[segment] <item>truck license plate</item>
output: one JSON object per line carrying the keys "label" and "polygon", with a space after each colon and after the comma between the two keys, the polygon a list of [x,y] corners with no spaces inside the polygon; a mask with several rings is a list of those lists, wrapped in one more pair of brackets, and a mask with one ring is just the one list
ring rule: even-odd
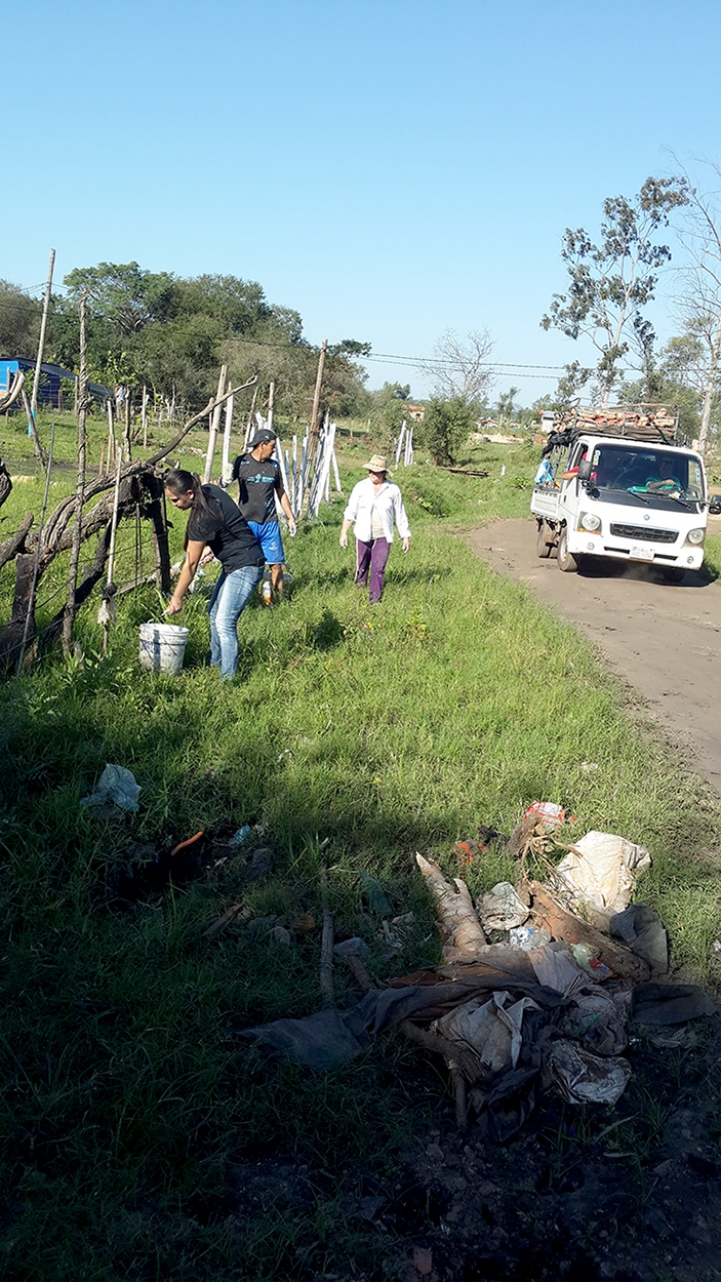
{"label": "truck license plate", "polygon": [[654,559],[654,551],[646,546],[640,545],[631,545],[630,552],[630,560],[653,561]]}

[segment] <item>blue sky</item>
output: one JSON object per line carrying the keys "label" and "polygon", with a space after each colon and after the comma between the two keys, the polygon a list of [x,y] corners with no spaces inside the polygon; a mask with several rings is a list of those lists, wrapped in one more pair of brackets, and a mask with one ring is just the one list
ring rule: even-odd
{"label": "blue sky", "polygon": [[[0,224],[0,276],[28,288],[44,281],[50,246],[57,249],[56,281],[76,266],[137,260],[143,267],[182,274],[228,273],[261,282],[269,301],[298,309],[310,341],[351,337],[371,341],[374,352],[427,357],[442,331],[490,330],[497,362],[558,366],[584,352],[567,340],[538,328],[553,292],[565,288],[559,243],[567,225],[597,232],[604,196],[635,194],[647,176],[673,172],[673,152],[694,171],[696,157],[720,161],[717,59],[721,40],[721,7],[715,0],[585,3],[579,0],[287,0],[54,0],[25,0],[22,27],[35,44],[3,62],[2,115],[6,145]],[[369,363],[370,387],[398,377],[421,396],[428,388],[415,369]],[[514,382],[526,403],[554,388],[556,379],[510,374],[497,380],[496,394]],[[675,283],[669,276],[654,316],[662,338],[675,331],[669,313]],[[17,30],[18,9],[5,4],[4,30]]]}

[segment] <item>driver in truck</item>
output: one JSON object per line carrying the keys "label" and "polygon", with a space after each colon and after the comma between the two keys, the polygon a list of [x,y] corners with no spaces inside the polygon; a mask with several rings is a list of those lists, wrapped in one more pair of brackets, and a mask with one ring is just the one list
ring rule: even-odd
{"label": "driver in truck", "polygon": [[673,464],[671,459],[661,454],[658,461],[658,475],[647,478],[646,483],[646,490],[651,491],[671,494],[675,492],[680,493],[683,488],[680,481],[673,474]]}

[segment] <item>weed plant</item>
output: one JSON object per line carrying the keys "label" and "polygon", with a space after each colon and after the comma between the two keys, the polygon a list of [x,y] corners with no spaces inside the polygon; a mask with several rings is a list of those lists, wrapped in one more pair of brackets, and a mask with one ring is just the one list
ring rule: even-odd
{"label": "weed plant", "polygon": [[[322,869],[338,939],[358,934],[368,945],[369,968],[380,980],[439,960],[434,914],[413,864],[416,849],[456,875],[452,844],[487,822],[508,833],[534,798],[558,801],[573,815],[568,840],[592,827],[621,833],[650,847],[654,861],[642,888],[670,928],[675,964],[711,982],[712,941],[721,934],[717,888],[719,800],[684,768],[574,630],[537,603],[525,588],[495,575],[453,535],[452,528],[497,515],[525,515],[536,450],[486,449],[487,478],[462,478],[417,464],[401,476],[413,531],[410,554],[393,547],[384,600],[373,609],[352,582],[352,554],[337,547],[343,500],[338,497],[286,547],[295,584],[291,600],[268,611],[255,599],[240,619],[240,677],[225,686],[205,664],[208,639],[205,588],[189,599],[182,620],[191,630],[185,670],[178,679],[137,669],[138,627],[161,606],[151,587],[121,598],[107,654],[101,655],[96,601],[81,610],[76,632],[82,652],[65,661],[56,656],[1,689],[0,904],[5,1012],[0,1040],[3,1098],[0,1268],[6,1278],[88,1279],[249,1279],[398,1276],[400,1255],[392,1239],[355,1214],[355,1200],[369,1186],[392,1193],[397,1153],[449,1107],[443,1078],[399,1037],[388,1036],[342,1069],[318,1075],[269,1057],[241,1037],[248,1025],[318,1010]],[[221,842],[244,823],[265,825],[274,861],[265,879],[250,882],[244,853],[226,845],[202,879],[122,907],[102,895],[136,842],[164,850],[203,828]],[[108,761],[131,769],[142,789],[138,813],[99,818],[80,805]],[[397,951],[389,953],[378,917],[363,898],[362,869],[378,879],[396,914],[414,913]],[[504,855],[490,854],[464,871],[474,895],[518,871]],[[306,924],[291,948],[247,921],[268,919],[292,930],[302,913]],[[206,929],[234,904],[246,917],[209,941]],[[337,1003],[354,1000],[353,981],[336,969]],[[349,484],[360,476],[360,454],[343,474]],[[183,517],[172,534],[180,552]]]}

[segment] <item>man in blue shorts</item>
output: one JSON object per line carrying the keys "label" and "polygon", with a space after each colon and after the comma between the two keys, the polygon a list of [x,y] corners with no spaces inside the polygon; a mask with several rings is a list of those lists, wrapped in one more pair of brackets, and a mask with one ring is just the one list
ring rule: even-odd
{"label": "man in blue shorts", "polygon": [[288,522],[291,538],[296,534],[296,524],[282,480],[279,463],[272,458],[276,444],[276,434],[268,427],[258,431],[251,443],[249,452],[236,458],[233,464],[232,479],[239,482],[239,509],[260,543],[271,572],[272,591],[275,598],[281,599],[283,591],[283,567],[285,560],[275,500],[276,495]]}

